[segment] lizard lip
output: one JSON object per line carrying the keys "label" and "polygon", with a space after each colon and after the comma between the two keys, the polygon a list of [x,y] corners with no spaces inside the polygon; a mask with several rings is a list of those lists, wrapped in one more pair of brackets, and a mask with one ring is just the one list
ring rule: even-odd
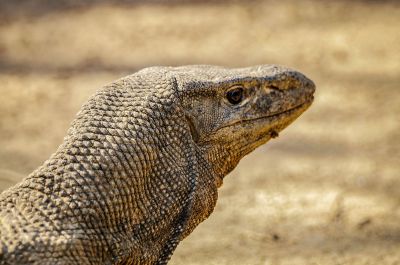
{"label": "lizard lip", "polygon": [[308,99],[301,103],[289,109],[279,112],[263,116],[255,118],[250,119],[246,119],[227,125],[221,128],[233,126],[237,124],[248,122],[252,122],[257,120],[270,119],[272,118],[281,116],[285,114],[289,114],[295,112],[301,108],[310,106],[314,99],[314,96],[312,96],[308,98]]}
{"label": "lizard lip", "polygon": [[311,97],[305,101],[289,109],[279,112],[268,115],[253,119],[249,119],[249,121],[254,120],[269,118],[279,116],[283,114],[284,114],[288,113],[293,112],[306,106],[310,106],[314,99],[313,95],[312,97]]}

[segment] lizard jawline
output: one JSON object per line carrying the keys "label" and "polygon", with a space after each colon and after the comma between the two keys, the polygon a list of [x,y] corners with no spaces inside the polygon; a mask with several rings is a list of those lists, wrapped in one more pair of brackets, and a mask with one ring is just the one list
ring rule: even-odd
{"label": "lizard jawline", "polygon": [[255,118],[251,119],[246,119],[235,122],[231,124],[229,124],[223,127],[221,127],[221,129],[229,127],[238,125],[239,124],[257,121],[258,120],[270,120],[274,118],[280,119],[278,118],[286,114],[290,115],[291,114],[303,108],[304,108],[304,110],[309,106],[310,106],[313,101],[313,98],[310,99],[294,107],[287,110],[281,112]]}

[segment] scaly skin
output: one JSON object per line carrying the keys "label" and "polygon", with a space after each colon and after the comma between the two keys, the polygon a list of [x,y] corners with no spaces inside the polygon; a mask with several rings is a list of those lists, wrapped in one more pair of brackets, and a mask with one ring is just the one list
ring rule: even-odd
{"label": "scaly skin", "polygon": [[212,66],[156,67],[148,68],[121,79],[100,89],[81,109],[58,150],[40,167],[21,182],[0,195],[0,264],[167,264],[178,243],[212,213],[217,200],[217,189],[222,183],[224,176],[233,170],[242,157],[275,136],[311,105],[315,88],[314,83],[300,73],[280,66],[266,65],[237,69],[230,69]]}

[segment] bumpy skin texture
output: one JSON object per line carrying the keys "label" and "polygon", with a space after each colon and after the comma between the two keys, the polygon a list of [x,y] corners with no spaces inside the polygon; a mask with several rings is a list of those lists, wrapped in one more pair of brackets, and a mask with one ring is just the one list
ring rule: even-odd
{"label": "bumpy skin texture", "polygon": [[[58,150],[40,167],[20,183],[0,194],[0,264],[166,264],[179,242],[193,231],[196,226],[210,215],[217,201],[217,190],[226,174],[232,171],[242,157],[275,136],[310,106],[315,88],[314,83],[298,72],[274,64],[237,69],[230,69],[212,66],[154,67],[142,70],[101,88],[81,109]],[[229,92],[236,89],[238,102],[231,103]]]}

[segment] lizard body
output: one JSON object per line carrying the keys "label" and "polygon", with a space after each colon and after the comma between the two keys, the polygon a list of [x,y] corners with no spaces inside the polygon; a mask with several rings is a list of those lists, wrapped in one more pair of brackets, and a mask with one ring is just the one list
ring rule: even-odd
{"label": "lizard body", "polygon": [[98,90],[81,109],[58,150],[41,166],[21,182],[0,194],[0,264],[167,264],[178,243],[212,213],[217,200],[217,190],[226,175],[235,168],[241,158],[276,135],[311,105],[315,88],[314,83],[297,71],[274,65],[266,65],[233,69],[214,66],[195,66],[146,68],[134,74],[120,79]]}

